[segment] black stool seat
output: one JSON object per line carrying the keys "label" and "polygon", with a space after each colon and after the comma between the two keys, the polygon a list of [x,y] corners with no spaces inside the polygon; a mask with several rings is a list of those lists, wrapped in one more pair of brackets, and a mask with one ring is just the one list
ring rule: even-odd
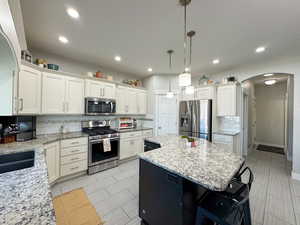
{"label": "black stool seat", "polygon": [[[204,197],[200,199],[199,204],[197,211],[196,225],[206,225],[215,223],[221,225],[251,225],[251,219],[249,201],[249,190],[253,181],[253,175],[251,170],[247,167],[239,174],[235,176],[231,182],[226,190],[222,192],[208,192]],[[246,184],[241,182],[242,176],[246,171],[249,171],[249,178]]]}

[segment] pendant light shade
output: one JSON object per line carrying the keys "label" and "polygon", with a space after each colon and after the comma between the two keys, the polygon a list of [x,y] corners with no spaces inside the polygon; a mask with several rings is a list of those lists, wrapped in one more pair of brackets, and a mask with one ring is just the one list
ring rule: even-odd
{"label": "pendant light shade", "polygon": [[181,74],[180,74],[178,78],[179,78],[179,86],[183,87],[190,86],[191,84],[191,74],[189,72],[185,72]]}

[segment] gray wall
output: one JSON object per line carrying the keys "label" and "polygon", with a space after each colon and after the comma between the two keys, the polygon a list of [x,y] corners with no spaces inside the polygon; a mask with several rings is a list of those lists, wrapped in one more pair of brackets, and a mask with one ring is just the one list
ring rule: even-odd
{"label": "gray wall", "polygon": [[256,105],[256,116],[257,120],[256,131],[256,139],[257,143],[273,146],[284,147],[285,143],[285,100],[287,88],[287,82],[281,82],[271,86],[266,86],[262,84],[255,85]]}

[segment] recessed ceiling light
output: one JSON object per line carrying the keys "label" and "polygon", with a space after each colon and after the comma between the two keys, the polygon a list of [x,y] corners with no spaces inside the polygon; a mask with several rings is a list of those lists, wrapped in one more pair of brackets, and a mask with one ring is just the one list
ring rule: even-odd
{"label": "recessed ceiling light", "polygon": [[276,83],[277,81],[273,79],[274,80],[268,80],[264,81],[265,85],[272,85]]}
{"label": "recessed ceiling light", "polygon": [[261,46],[259,47],[255,50],[257,54],[258,53],[261,53],[265,51],[267,49],[265,47]]}
{"label": "recessed ceiling light", "polygon": [[148,72],[152,72],[154,70],[152,68],[148,68]]}
{"label": "recessed ceiling light", "polygon": [[79,14],[77,10],[73,8],[68,8],[67,10],[67,14],[68,13],[70,17],[77,19],[79,18]]}
{"label": "recessed ceiling light", "polygon": [[63,36],[59,36],[59,38],[58,38],[60,42],[64,43],[65,44],[69,42],[67,38]]}
{"label": "recessed ceiling light", "polygon": [[269,74],[264,74],[265,77],[273,76],[275,74],[271,73]]}
{"label": "recessed ceiling light", "polygon": [[120,56],[115,56],[114,60],[115,58],[115,61],[119,61],[118,62],[122,60]]}
{"label": "recessed ceiling light", "polygon": [[219,59],[215,59],[211,62],[214,64],[219,64],[220,62],[220,60]]}

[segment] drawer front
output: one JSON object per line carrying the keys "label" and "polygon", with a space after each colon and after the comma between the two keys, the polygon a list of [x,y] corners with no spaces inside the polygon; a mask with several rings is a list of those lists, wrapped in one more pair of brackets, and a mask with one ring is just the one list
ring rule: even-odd
{"label": "drawer front", "polygon": [[86,160],[87,162],[87,153],[81,153],[79,154],[70,155],[62,157],[61,158],[61,165],[73,163],[79,161],[81,161]]}
{"label": "drawer front", "polygon": [[143,131],[143,136],[146,137],[152,137],[153,135],[153,131],[151,130],[147,130]]}
{"label": "drawer front", "polygon": [[61,176],[65,176],[69,175],[86,170],[87,170],[87,160],[83,160],[85,161],[80,161],[70,164],[62,165],[61,168]]}
{"label": "drawer front", "polygon": [[121,133],[120,136],[122,139],[129,138],[138,137],[142,136],[142,132],[140,131],[136,132],[129,132]]}
{"label": "drawer front", "polygon": [[74,147],[72,146],[87,145],[88,143],[88,139],[87,137],[84,137],[80,138],[76,138],[64,140],[61,141],[61,147],[63,148]]}
{"label": "drawer front", "polygon": [[61,148],[61,156],[65,156],[70,155],[82,153],[87,153],[88,149],[88,146],[86,145],[80,145],[82,146],[78,146],[66,148]]}
{"label": "drawer front", "polygon": [[233,144],[233,138],[232,136],[224,135],[214,134],[213,137],[213,142],[216,143],[232,144]]}

